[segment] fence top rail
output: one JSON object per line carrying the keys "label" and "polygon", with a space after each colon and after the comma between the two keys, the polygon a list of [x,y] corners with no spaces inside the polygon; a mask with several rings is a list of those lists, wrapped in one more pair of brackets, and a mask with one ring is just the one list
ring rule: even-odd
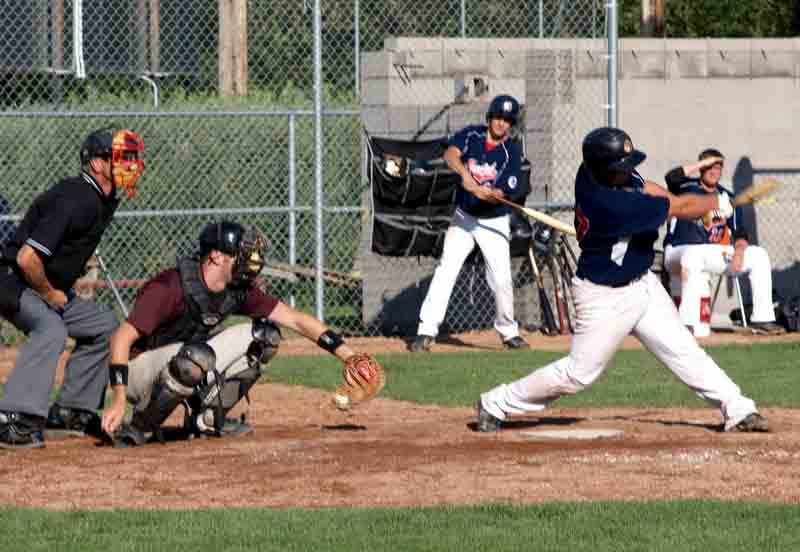
{"label": "fence top rail", "polygon": [[[297,116],[306,117],[315,115],[314,110],[298,109],[296,110],[280,110],[194,111],[64,111],[0,111],[0,118],[89,118],[110,117],[169,118],[192,117],[202,118],[207,117],[258,117]],[[321,112],[322,116],[356,116],[361,114],[359,110],[342,110],[325,110]]]}

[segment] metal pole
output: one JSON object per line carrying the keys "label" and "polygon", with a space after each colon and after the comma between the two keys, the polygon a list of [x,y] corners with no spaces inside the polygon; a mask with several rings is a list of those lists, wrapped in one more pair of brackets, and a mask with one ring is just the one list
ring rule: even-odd
{"label": "metal pole", "polygon": [[109,273],[107,266],[99,252],[100,251],[96,251],[95,256],[108,284],[112,291],[122,311],[125,318],[127,318],[129,314],[127,306],[123,300],[114,282]]}
{"label": "metal pole", "polygon": [[543,38],[544,33],[543,10],[543,0],[539,0],[538,7],[539,7],[538,11],[539,23],[539,39]]}
{"label": "metal pole", "polygon": [[606,9],[608,61],[607,77],[608,85],[608,100],[607,107],[608,111],[607,118],[608,126],[616,127],[618,120],[617,77],[617,57],[618,53],[617,48],[618,37],[617,4],[616,0],[606,0]]}
{"label": "metal pole", "polygon": [[316,316],[319,320],[324,322],[324,291],[323,268],[324,264],[323,199],[323,148],[322,125],[322,89],[321,52],[322,48],[321,29],[321,0],[314,0],[313,26],[314,38],[314,138],[315,160],[315,197],[314,208],[316,251],[315,259],[316,279],[315,301],[316,305]]}
{"label": "metal pole", "polygon": [[[295,125],[296,119],[294,114],[289,115],[289,203],[289,263],[293,265],[296,264],[296,233],[297,215],[295,210],[296,204],[296,141]],[[290,306],[295,307],[295,295],[292,293],[289,300]]]}
{"label": "metal pole", "polygon": [[354,0],[354,48],[355,52],[354,57],[354,69],[355,91],[356,97],[360,97],[360,4],[359,0]]}
{"label": "metal pole", "polygon": [[466,0],[460,0],[460,17],[461,37],[466,37]]}

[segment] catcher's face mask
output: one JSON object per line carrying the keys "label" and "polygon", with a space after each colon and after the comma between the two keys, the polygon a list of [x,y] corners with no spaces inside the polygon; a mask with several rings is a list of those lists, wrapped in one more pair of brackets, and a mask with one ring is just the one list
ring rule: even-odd
{"label": "catcher's face mask", "polygon": [[136,185],[144,169],[144,143],[140,135],[128,130],[119,130],[114,134],[111,151],[111,171],[113,180],[116,186],[126,192],[129,198],[136,197]]}
{"label": "catcher's face mask", "polygon": [[246,230],[241,239],[233,270],[233,282],[237,284],[249,284],[259,275],[263,268],[265,263],[264,257],[266,246],[266,240],[257,230]]}

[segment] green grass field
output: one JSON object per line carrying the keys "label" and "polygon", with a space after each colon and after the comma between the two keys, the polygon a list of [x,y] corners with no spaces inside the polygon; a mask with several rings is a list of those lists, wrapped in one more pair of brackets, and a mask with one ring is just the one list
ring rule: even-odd
{"label": "green grass field", "polygon": [[[56,512],[0,507],[0,550],[110,551],[115,550],[401,550],[406,551],[457,550],[638,551],[800,551],[800,506],[743,502],[693,501],[550,503],[535,506],[497,505],[440,508],[287,510],[239,509],[158,512],[154,511]],[[471,405],[480,391],[525,374],[560,354],[531,352],[378,355],[390,374],[385,396],[398,399],[458,406]],[[559,401],[559,406],[678,406],[701,407],[705,405],[644,351],[624,351],[617,355],[601,380],[585,393]],[[721,347],[708,351],[751,397],[764,407],[800,407],[800,398],[796,392],[798,343]],[[331,389],[339,377],[339,363],[331,356],[277,357],[269,367],[266,380]],[[217,473],[210,474],[206,485],[224,485],[224,464]],[[6,468],[14,456],[2,455]],[[4,470],[7,478],[14,470]]]}

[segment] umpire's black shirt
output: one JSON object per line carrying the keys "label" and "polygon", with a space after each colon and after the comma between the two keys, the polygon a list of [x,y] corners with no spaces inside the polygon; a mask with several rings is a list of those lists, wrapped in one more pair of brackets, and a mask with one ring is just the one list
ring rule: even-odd
{"label": "umpire's black shirt", "polygon": [[95,179],[84,171],[78,176],[64,179],[37,197],[18,226],[14,235],[5,245],[2,256],[14,266],[17,255],[23,244],[27,244],[37,252],[42,260],[46,276],[54,287],[66,292],[82,274],[86,263],[93,254],[119,203],[115,187],[111,196],[106,196]]}

